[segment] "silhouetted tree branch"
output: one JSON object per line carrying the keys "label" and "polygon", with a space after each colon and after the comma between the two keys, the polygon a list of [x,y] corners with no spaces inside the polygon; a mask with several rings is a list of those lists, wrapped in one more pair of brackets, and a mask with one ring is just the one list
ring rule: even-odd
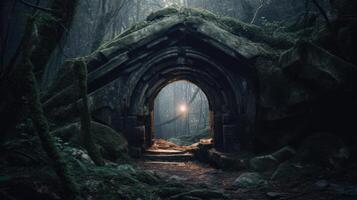
{"label": "silhouetted tree branch", "polygon": [[33,66],[30,60],[31,48],[31,36],[33,24],[33,19],[31,19],[27,26],[25,34],[22,40],[22,44],[18,47],[22,49],[20,59],[15,67],[15,74],[18,79],[18,81],[22,83],[23,94],[27,100],[27,106],[29,109],[29,113],[35,130],[40,139],[41,144],[44,150],[53,162],[53,166],[57,174],[60,178],[62,182],[65,189],[67,198],[74,199],[80,199],[79,191],[78,187],[73,178],[70,174],[66,163],[62,155],[56,146],[54,140],[52,136],[49,132],[49,127],[47,119],[44,114],[44,113],[40,99],[40,93],[38,89],[38,84],[34,74],[32,70]]}
{"label": "silhouetted tree branch", "polygon": [[104,36],[105,38],[106,33],[106,29],[108,24],[112,21],[114,17],[118,15],[118,14],[125,4],[126,0],[122,0],[120,1],[120,5],[113,9],[107,10],[106,7],[107,2],[111,2],[110,1],[102,0],[99,11],[101,12],[101,14],[97,23],[94,33],[95,33],[94,38],[92,45],[91,50],[94,51],[98,48],[103,41]]}
{"label": "silhouetted tree branch", "polygon": [[313,3],[317,8],[320,12],[324,18],[326,22],[327,26],[330,26],[330,21],[325,11],[317,1],[318,0],[312,0]]}
{"label": "silhouetted tree branch", "polygon": [[251,24],[253,24],[255,22],[256,18],[259,13],[260,9],[264,6],[265,2],[265,0],[260,0],[260,4],[256,10],[250,23]]}
{"label": "silhouetted tree branch", "polygon": [[32,8],[34,8],[45,12],[52,13],[54,12],[54,10],[49,8],[45,8],[34,4],[28,2],[24,0],[19,0],[21,3]]}

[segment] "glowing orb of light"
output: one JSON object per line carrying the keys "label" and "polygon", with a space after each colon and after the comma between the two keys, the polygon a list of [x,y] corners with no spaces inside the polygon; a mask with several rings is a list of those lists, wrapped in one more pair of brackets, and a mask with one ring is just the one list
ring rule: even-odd
{"label": "glowing orb of light", "polygon": [[179,111],[185,113],[183,112],[187,112],[187,105],[185,104],[181,104],[179,107]]}

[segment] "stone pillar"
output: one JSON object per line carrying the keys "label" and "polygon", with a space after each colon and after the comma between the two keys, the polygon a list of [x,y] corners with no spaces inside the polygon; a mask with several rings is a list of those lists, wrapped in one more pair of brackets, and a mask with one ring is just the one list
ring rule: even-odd
{"label": "stone pillar", "polygon": [[218,150],[223,150],[223,137],[222,117],[220,112],[215,111],[213,114],[214,114],[213,119],[213,130],[214,134],[213,137],[214,147]]}
{"label": "stone pillar", "polygon": [[227,113],[226,113],[222,115],[222,120],[223,144],[223,148],[225,152],[237,152],[239,151],[241,146],[240,146],[239,129],[238,125],[237,124],[236,125],[237,121],[234,115]]}
{"label": "stone pillar", "polygon": [[144,133],[143,148],[145,149],[149,148],[152,144],[153,133],[152,126],[151,113],[150,114],[141,116],[141,124],[144,124],[141,126],[144,126],[145,130],[144,129],[145,135]]}
{"label": "stone pillar", "polygon": [[123,124],[124,126],[124,134],[127,139],[129,143],[130,146],[130,142],[134,140],[135,139],[131,137],[133,136],[131,133],[134,127],[136,127],[138,125],[138,121],[136,116],[126,116],[125,115]]}
{"label": "stone pillar", "polygon": [[136,157],[140,157],[144,148],[145,144],[145,125],[140,125],[139,120],[138,122],[137,116],[127,116],[125,122],[125,135],[128,141],[129,147],[129,152],[131,156]]}
{"label": "stone pillar", "polygon": [[119,132],[124,132],[124,129],[123,116],[118,113],[120,112],[114,112],[116,113],[112,113],[111,119],[111,123],[110,126],[115,130]]}
{"label": "stone pillar", "polygon": [[130,134],[132,135],[132,139],[131,143],[133,146],[143,148],[145,144],[145,126],[143,125],[141,126],[139,126],[133,127],[132,132]]}

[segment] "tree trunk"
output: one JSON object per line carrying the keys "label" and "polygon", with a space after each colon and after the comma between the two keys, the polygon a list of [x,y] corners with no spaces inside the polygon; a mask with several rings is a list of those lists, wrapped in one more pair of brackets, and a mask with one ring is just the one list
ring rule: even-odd
{"label": "tree trunk", "polygon": [[90,112],[88,107],[87,86],[87,70],[86,66],[84,62],[80,60],[78,60],[75,65],[74,67],[75,73],[77,77],[78,92],[81,98],[81,100],[79,103],[80,116],[81,126],[81,136],[85,147],[89,155],[93,161],[96,165],[101,166],[105,165],[105,163],[94,141],[91,131],[91,119]]}
{"label": "tree trunk", "polygon": [[27,89],[28,93],[27,100],[28,98],[28,105],[33,125],[40,139],[42,147],[53,162],[53,166],[63,185],[65,190],[65,194],[68,199],[80,199],[79,189],[74,179],[70,174],[66,163],[62,155],[57,148],[54,143],[53,137],[49,132],[49,128],[47,120],[44,115],[42,106],[40,100],[40,94],[38,89],[38,85],[30,63],[27,61],[23,68],[28,68],[27,76],[24,81],[24,85],[28,87]]}
{"label": "tree trunk", "polygon": [[27,105],[29,109],[30,117],[33,123],[33,126],[40,139],[42,147],[52,161],[56,173],[59,177],[63,185],[65,192],[66,198],[71,199],[81,199],[80,196],[78,187],[74,179],[70,174],[66,163],[62,155],[57,148],[55,144],[52,136],[49,132],[49,126],[46,118],[44,115],[43,109],[40,100],[40,95],[36,78],[33,72],[33,66],[30,60],[30,41],[33,24],[32,18],[27,26],[25,34],[22,39],[22,54],[21,58],[15,68],[15,74],[17,78],[18,76],[18,81],[22,83],[22,87],[24,95],[27,100]]}
{"label": "tree trunk", "polygon": [[108,16],[106,9],[107,0],[101,0],[100,4],[97,11],[99,14],[97,25],[96,25],[94,33],[95,33],[91,49],[93,53],[101,44],[105,35],[106,24]]}
{"label": "tree trunk", "polygon": [[200,129],[200,126],[202,122],[202,118],[203,112],[202,114],[203,110],[203,104],[202,93],[200,92],[199,94],[200,98],[199,105],[200,103],[200,108],[198,121],[196,131],[196,135]]}
{"label": "tree trunk", "polygon": [[106,35],[107,25],[111,25],[108,22],[112,20],[120,11],[123,8],[124,4],[124,0],[119,1],[118,6],[117,8],[113,9],[108,9],[106,8],[113,6],[111,5],[106,5],[112,1],[102,0],[99,11],[100,15],[94,32],[95,33],[92,45],[91,50],[94,51],[98,49],[102,43]]}
{"label": "tree trunk", "polygon": [[[177,83],[174,83],[173,88],[174,86],[173,90],[174,92],[173,97],[174,107],[173,112],[174,110],[174,116],[179,116],[177,112],[178,100],[177,102],[178,95],[177,97],[178,91],[178,87]],[[174,135],[172,136],[177,136],[177,135],[178,129],[177,131],[178,124],[176,123],[179,123],[175,120],[174,120],[175,124],[174,122]],[[176,117],[173,118],[174,119]],[[179,119],[178,117],[177,119]],[[169,119],[168,121],[170,121]],[[164,124],[163,122],[162,124]]]}
{"label": "tree trunk", "polygon": [[[8,98],[1,99],[1,104],[6,109],[2,110],[6,113],[14,107],[23,111],[23,107],[27,106],[29,110],[29,116],[33,123],[34,128],[39,137],[42,147],[51,160],[55,171],[63,185],[66,199],[80,199],[79,189],[74,179],[70,174],[66,162],[54,143],[53,138],[49,132],[49,126],[40,101],[40,93],[38,89],[38,85],[32,64],[36,64],[36,68],[39,72],[43,70],[53,50],[57,45],[64,32],[64,31],[55,32],[52,28],[62,26],[69,26],[72,20],[77,1],[67,0],[65,1],[57,0],[52,3],[51,10],[53,10],[52,16],[61,21],[61,25],[57,23],[53,24],[39,24],[37,42],[34,42],[33,36],[34,18],[37,17],[37,13],[28,20],[24,33],[19,46],[7,69],[12,69],[6,75],[6,79],[0,84],[1,88]],[[7,120],[16,123],[21,112],[18,111],[7,116]],[[2,125],[6,128],[13,125],[12,123]],[[43,34],[48,32],[48,35]]]}
{"label": "tree trunk", "polygon": [[28,54],[30,61],[34,67],[33,70],[37,78],[40,78],[53,51],[55,49],[65,32],[70,26],[74,16],[77,3],[78,0],[54,0],[50,7],[51,13],[42,14],[37,10],[34,15],[29,18],[34,18],[39,19],[45,19],[49,18],[54,21],[43,22],[42,20],[38,20],[31,22],[32,26],[36,23],[37,30],[36,34],[30,35],[34,32],[31,26],[24,31],[24,35],[16,51],[6,67],[0,81],[0,93],[5,95],[0,100],[0,108],[3,114],[7,116],[0,125],[0,130],[2,130],[3,134],[0,139],[2,138],[6,139],[7,135],[11,133],[16,124],[24,117],[19,110],[23,111],[23,107],[24,105],[22,100],[23,88],[23,84],[21,81],[17,81],[16,72],[17,66],[22,58],[21,54],[23,50],[23,38],[26,37],[32,49]]}
{"label": "tree trunk", "polygon": [[37,39],[38,43],[34,45],[34,48],[31,53],[30,59],[34,67],[34,72],[38,80],[40,81],[43,75],[44,70],[50,58],[50,55],[53,51],[59,44],[61,40],[71,26],[77,5],[78,0],[54,0],[51,6],[52,13],[50,13],[54,20],[52,22],[51,18],[46,21],[46,15],[44,15],[45,21],[39,24],[37,33],[38,33]]}

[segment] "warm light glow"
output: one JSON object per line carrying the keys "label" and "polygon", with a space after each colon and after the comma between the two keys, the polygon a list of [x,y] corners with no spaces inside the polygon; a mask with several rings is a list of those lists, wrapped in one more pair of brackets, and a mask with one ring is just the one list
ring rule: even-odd
{"label": "warm light glow", "polygon": [[179,107],[180,112],[184,112],[182,113],[187,112],[187,108],[186,104],[181,104]]}

